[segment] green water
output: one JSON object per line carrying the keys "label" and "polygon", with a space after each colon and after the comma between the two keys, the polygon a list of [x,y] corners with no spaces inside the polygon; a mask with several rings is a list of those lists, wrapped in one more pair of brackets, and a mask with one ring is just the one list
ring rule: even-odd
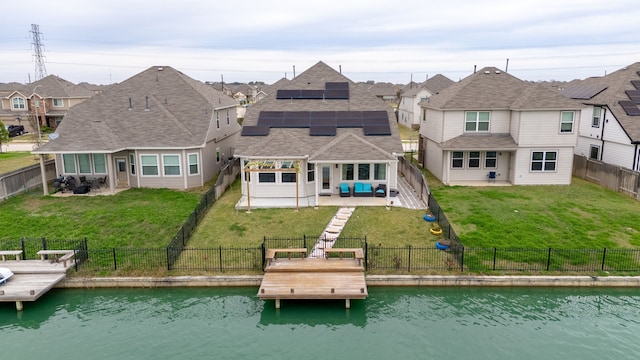
{"label": "green water", "polygon": [[257,288],[134,289],[54,290],[34,303],[25,303],[25,311],[17,313],[13,303],[0,303],[0,359],[316,359],[631,359],[640,357],[640,291],[633,289],[478,288],[385,288],[369,287],[369,299],[352,301],[352,309],[345,310],[343,301],[283,301],[281,310],[274,309],[274,301],[261,301],[256,296]]}

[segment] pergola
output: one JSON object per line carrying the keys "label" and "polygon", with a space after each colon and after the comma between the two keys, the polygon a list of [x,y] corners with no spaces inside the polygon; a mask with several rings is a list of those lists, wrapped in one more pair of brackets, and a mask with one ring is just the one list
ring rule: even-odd
{"label": "pergola", "polygon": [[[245,164],[243,168],[244,172],[266,172],[264,171],[273,172],[291,172],[295,171],[295,188],[296,206],[295,211],[299,211],[299,198],[298,194],[299,186],[299,178],[300,164],[301,160],[277,160],[265,159],[263,160],[252,160]],[[245,176],[245,180],[247,184],[247,213],[251,213],[250,196],[250,177]],[[286,167],[282,166],[286,164]]]}

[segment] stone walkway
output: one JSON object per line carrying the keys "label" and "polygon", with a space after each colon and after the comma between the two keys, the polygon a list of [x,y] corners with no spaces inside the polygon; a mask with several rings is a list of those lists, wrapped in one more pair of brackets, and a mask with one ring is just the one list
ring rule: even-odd
{"label": "stone walkway", "polygon": [[332,248],[346,223],[349,219],[355,209],[352,207],[340,208],[332,218],[321,236],[318,240],[310,254],[307,256],[310,258],[325,258],[324,248]]}

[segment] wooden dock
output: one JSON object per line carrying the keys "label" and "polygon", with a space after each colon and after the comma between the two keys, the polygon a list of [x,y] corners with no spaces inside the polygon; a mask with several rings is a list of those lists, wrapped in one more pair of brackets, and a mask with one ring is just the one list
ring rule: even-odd
{"label": "wooden dock", "polygon": [[[318,258],[292,257],[290,255],[285,258],[267,258],[268,262],[262,282],[257,296],[264,300],[275,300],[275,307],[280,309],[280,300],[295,299],[330,299],[345,300],[345,308],[350,308],[350,299],[363,299],[367,297],[368,293],[361,259],[354,257],[328,258]],[[291,249],[270,249],[270,255],[278,252],[291,253]]]}
{"label": "wooden dock", "polygon": [[0,286],[0,302],[15,302],[17,311],[23,310],[23,301],[35,301],[42,296],[62,280],[66,277],[66,271],[74,264],[73,259],[66,263],[49,260],[10,260],[8,261],[0,261],[0,266],[11,270],[14,274],[6,283]]}

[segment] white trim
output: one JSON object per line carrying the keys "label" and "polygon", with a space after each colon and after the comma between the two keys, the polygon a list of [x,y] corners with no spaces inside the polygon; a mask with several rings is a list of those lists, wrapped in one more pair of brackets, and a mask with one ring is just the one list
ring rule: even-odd
{"label": "white trim", "polygon": [[[160,163],[158,154],[140,154],[139,156],[140,172],[140,176],[143,177],[160,177]],[[144,170],[145,166],[143,163],[143,157],[155,157],[156,161],[156,162],[155,166],[157,170],[157,174],[153,175],[148,175],[144,174]],[[128,175],[129,171],[127,171]],[[149,167],[149,165],[146,166]]]}
{"label": "white trim", "polygon": [[[200,158],[199,153],[195,152],[193,153],[187,153],[187,169],[188,167],[187,174],[188,176],[192,176],[199,175],[200,173]],[[195,165],[197,166],[197,170],[195,173],[191,173],[191,167],[192,163],[190,161],[190,156],[192,155],[196,155],[196,161]]]}
{"label": "white trim", "polygon": [[[162,176],[165,177],[181,177],[182,175],[182,170],[181,155],[179,154],[161,154],[162,164]],[[165,161],[166,161],[165,157],[176,157],[178,158],[177,167],[178,165],[178,174],[167,174],[166,171],[166,166]],[[167,166],[175,167],[176,165],[169,165]]]}

